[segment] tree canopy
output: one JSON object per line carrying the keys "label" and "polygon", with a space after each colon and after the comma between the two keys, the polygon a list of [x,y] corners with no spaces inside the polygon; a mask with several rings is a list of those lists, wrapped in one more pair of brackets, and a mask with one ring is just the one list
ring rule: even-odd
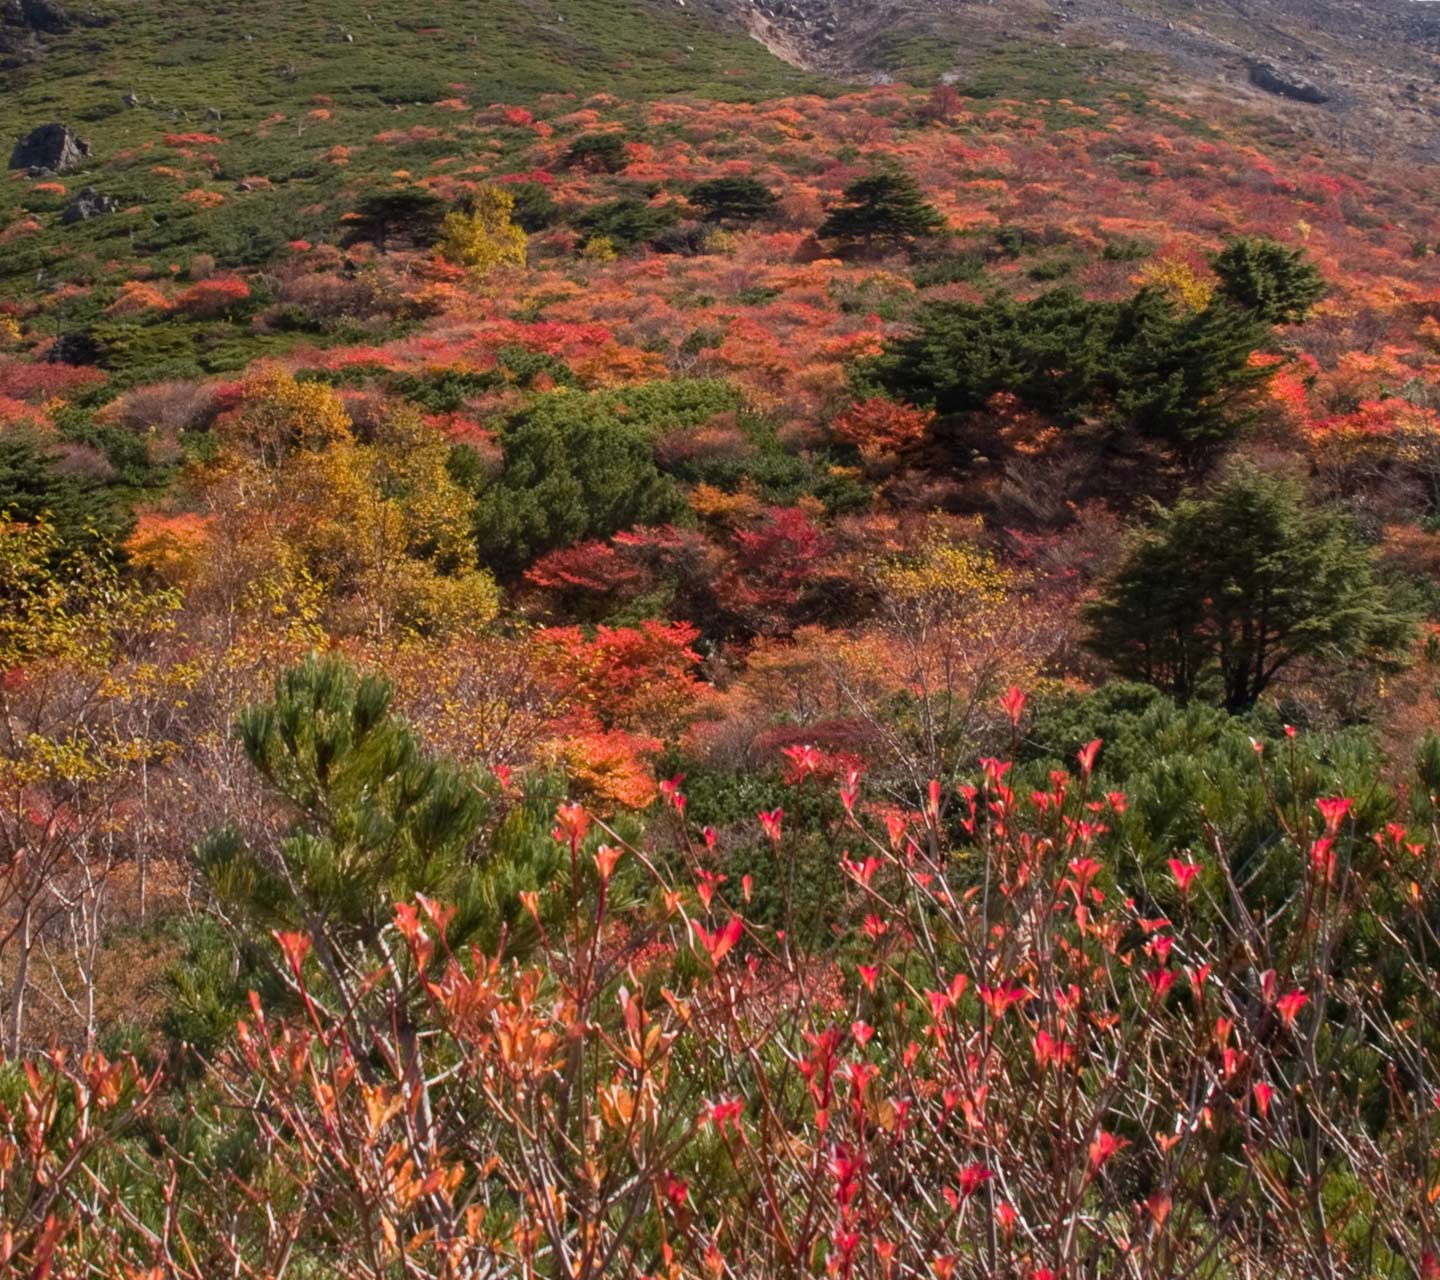
{"label": "tree canopy", "polygon": [[678,222],[678,214],[671,206],[652,206],[643,200],[626,196],[593,205],[582,211],[575,219],[575,225],[587,239],[605,239],[618,249],[629,249],[654,241]]}
{"label": "tree canopy", "polygon": [[748,221],[761,218],[770,213],[778,202],[773,192],[757,179],[743,176],[729,176],[699,182],[686,194],[689,203],[700,209],[707,221]]}
{"label": "tree canopy", "polygon": [[845,189],[841,202],[832,208],[817,232],[820,237],[845,241],[878,242],[902,242],[939,233],[946,224],[939,211],[925,199],[914,179],[902,171],[886,169],[860,178]]}
{"label": "tree canopy", "polygon": [[1327,292],[1327,286],[1319,271],[1300,249],[1289,249],[1269,238],[1245,236],[1232,239],[1212,260],[1212,267],[1220,281],[1220,293],[1270,324],[1296,324],[1306,319],[1311,309]]}
{"label": "tree canopy", "polygon": [[1157,290],[1143,288],[1120,302],[1089,300],[1073,289],[1061,286],[1024,301],[999,292],[981,303],[948,300],[923,307],[911,332],[887,341],[882,354],[859,365],[859,382],[945,414],[981,410],[996,392],[1009,392],[1028,405],[1072,424],[1095,419],[1175,443],[1214,440],[1231,436],[1251,420],[1251,392],[1271,376],[1271,369],[1251,363],[1250,355],[1267,341],[1268,329],[1256,316],[1222,299],[1194,312],[1177,306]]}
{"label": "tree canopy", "polygon": [[578,168],[601,173],[619,173],[628,166],[628,158],[623,134],[613,132],[580,134],[565,151],[563,162],[567,167]]}
{"label": "tree canopy", "polygon": [[505,576],[517,574],[546,552],[587,539],[602,538],[634,525],[666,523],[685,511],[680,489],[655,465],[654,442],[659,427],[701,422],[712,413],[735,406],[734,394],[720,383],[675,381],[592,395],[561,390],[539,398],[530,408],[511,418],[502,431],[505,465],[499,475],[479,482],[475,527],[481,561]]}
{"label": "tree canopy", "polygon": [[1410,619],[1376,575],[1373,555],[1338,511],[1308,505],[1297,482],[1240,466],[1209,495],[1189,494],[1169,509],[1157,508],[1152,522],[1132,536],[1125,561],[1100,598],[1087,609],[1092,645],[1122,672],[1163,688],[1182,702],[1195,698],[1213,699],[1234,712],[1250,708],[1283,670],[1308,661],[1324,668],[1346,663],[1383,662],[1394,656],[1410,633]]}

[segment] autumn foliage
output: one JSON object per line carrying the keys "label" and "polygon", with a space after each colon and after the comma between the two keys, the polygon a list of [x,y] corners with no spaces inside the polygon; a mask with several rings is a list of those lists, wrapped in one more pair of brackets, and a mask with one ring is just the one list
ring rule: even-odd
{"label": "autumn foliage", "polygon": [[[0,1274],[117,1280],[295,1276],[1024,1280],[1440,1277],[1437,983],[1440,603],[1440,226],[1425,174],[1264,141],[1249,119],[1092,83],[1074,98],[1000,98],[896,84],[751,101],[548,94],[492,104],[475,83],[376,83],[200,133],[127,112],[134,145],[101,174],[152,183],[154,201],[61,232],[66,186],[16,173],[0,250],[28,264],[0,312]],[[240,163],[273,132],[291,151],[284,174]]]}

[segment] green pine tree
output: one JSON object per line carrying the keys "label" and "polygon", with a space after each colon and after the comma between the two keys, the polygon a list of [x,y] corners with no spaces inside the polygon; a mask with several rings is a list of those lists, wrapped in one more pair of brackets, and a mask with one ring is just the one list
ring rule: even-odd
{"label": "green pine tree", "polygon": [[1297,483],[1247,467],[1236,469],[1209,496],[1186,495],[1171,510],[1158,509],[1153,523],[1133,535],[1125,561],[1102,595],[1087,611],[1092,645],[1123,673],[1162,687],[1182,702],[1205,696],[1236,712],[1250,708],[1279,675],[1307,663],[1322,669],[1348,663],[1388,665],[1398,660],[1411,633],[1411,619],[1375,574],[1374,557],[1337,512],[1307,505]]}
{"label": "green pine tree", "polygon": [[[455,911],[444,932],[448,946],[496,947],[502,928],[510,930],[511,949],[523,945],[528,920],[518,902],[519,891],[544,885],[563,870],[559,849],[548,833],[559,790],[543,782],[521,801],[502,808],[495,780],[470,774],[425,752],[414,730],[393,710],[391,685],[378,675],[359,676],[343,658],[313,656],[277,677],[273,701],[248,707],[237,719],[237,732],[246,756],[289,817],[288,827],[272,839],[248,839],[232,826],[213,833],[200,844],[196,856],[220,915],[243,953],[272,957],[271,932],[303,933],[309,940],[318,989],[350,1008],[361,1004],[367,976],[399,955],[393,927],[396,903],[413,904],[419,895]],[[190,1021],[206,1021],[194,1009]]]}
{"label": "green pine tree", "polygon": [[1291,250],[1272,240],[1260,237],[1240,237],[1230,241],[1223,250],[1212,258],[1212,267],[1220,281],[1220,293],[1269,324],[1275,325],[1299,323],[1306,319],[1315,303],[1325,295],[1328,287],[1316,267],[1307,258],[1303,250]]}
{"label": "green pine tree", "polygon": [[1268,328],[1254,316],[1222,298],[1196,314],[1179,308],[1157,291],[1145,288],[1121,302],[1091,300],[1064,286],[1023,301],[999,292],[982,303],[942,302],[923,307],[911,332],[888,341],[882,354],[856,367],[857,391],[866,395],[870,388],[948,414],[981,410],[996,392],[1010,392],[1031,407],[1072,425],[1094,420],[1174,444],[1209,444],[1232,437],[1253,418],[1253,391],[1273,374],[1269,367],[1252,365],[1250,355],[1267,340]]}
{"label": "green pine tree", "polygon": [[603,238],[619,249],[628,249],[652,242],[676,225],[679,220],[675,207],[667,205],[657,207],[635,197],[623,197],[586,207],[575,217],[574,225],[587,241]]}
{"label": "green pine tree", "polygon": [[878,242],[897,244],[936,234],[944,228],[945,220],[937,209],[927,202],[912,177],[900,170],[882,170],[858,180],[846,188],[841,202],[832,209],[817,233],[822,238],[862,242],[868,246]]}
{"label": "green pine tree", "polygon": [[757,179],[743,176],[728,176],[700,182],[690,189],[686,197],[689,203],[702,211],[706,221],[751,221],[767,216],[779,201],[772,191]]}
{"label": "green pine tree", "polygon": [[562,159],[562,164],[567,167],[612,174],[622,172],[628,165],[629,159],[623,134],[607,132],[582,134],[573,141],[567,149]]}
{"label": "green pine tree", "polygon": [[404,245],[427,248],[437,241],[447,210],[446,202],[431,192],[420,188],[407,187],[372,194],[360,201],[356,208],[357,217],[350,223],[344,242],[347,246],[359,243],[372,243],[380,253],[386,253],[398,242]]}
{"label": "green pine tree", "polygon": [[506,424],[502,432],[505,463],[500,475],[480,477],[474,522],[481,562],[502,577],[513,577],[546,552],[590,538],[603,538],[638,524],[665,524],[681,517],[685,509],[678,486],[655,465],[654,440],[661,430],[699,424],[716,413],[735,409],[738,401],[733,389],[719,382],[673,380],[588,395],[568,390],[544,394]]}

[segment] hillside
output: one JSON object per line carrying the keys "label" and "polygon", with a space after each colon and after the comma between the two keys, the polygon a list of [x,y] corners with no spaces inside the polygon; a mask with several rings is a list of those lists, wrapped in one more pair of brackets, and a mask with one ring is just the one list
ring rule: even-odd
{"label": "hillside", "polygon": [[1436,160],[1435,124],[1440,108],[1440,15],[1415,0],[1183,0],[969,0],[961,5],[921,0],[707,0],[712,9],[747,27],[785,58],[850,78],[945,76],[964,89],[991,93],[1050,92],[1047,82],[1077,74],[1140,79],[1179,98],[1242,106],[1363,156],[1401,152]]}
{"label": "hillside", "polygon": [[[579,0],[542,15],[528,0],[501,0],[487,5],[365,4],[302,0],[272,20],[214,3],[175,5],[98,4],[39,31],[11,4],[0,27],[7,119],[14,135],[53,121],[69,126],[92,145],[84,178],[126,211],[89,228],[10,239],[0,270],[0,291],[13,294],[70,271],[77,241],[84,237],[86,255],[159,254],[197,241],[196,223],[204,212],[206,247],[229,262],[259,264],[292,239],[323,233],[343,211],[336,201],[401,163],[423,171],[479,143],[505,146],[504,139],[477,137],[456,104],[524,103],[544,94],[610,92],[623,99],[691,90],[720,98],[801,88],[806,82],[741,35],[695,16],[640,0]],[[56,194],[11,187],[7,222],[25,210],[50,215],[64,204]]]}
{"label": "hillside", "polygon": [[810,0],[480,0],[270,3],[14,0],[0,8],[0,103],[19,138],[0,196],[0,1280],[1086,1280],[1437,1280],[1440,1263],[1440,203],[1428,154],[1429,18],[1423,7],[1273,0],[953,4]]}

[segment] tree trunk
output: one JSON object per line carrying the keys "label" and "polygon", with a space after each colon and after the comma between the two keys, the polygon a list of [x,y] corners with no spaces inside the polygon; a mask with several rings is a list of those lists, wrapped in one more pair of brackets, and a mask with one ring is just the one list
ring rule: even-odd
{"label": "tree trunk", "polygon": [[28,978],[28,969],[32,947],[32,911],[28,902],[25,907],[18,939],[20,945],[15,974],[9,1021],[5,1039],[5,1049],[6,1057],[13,1060],[19,1057],[23,1027],[25,995]]}

